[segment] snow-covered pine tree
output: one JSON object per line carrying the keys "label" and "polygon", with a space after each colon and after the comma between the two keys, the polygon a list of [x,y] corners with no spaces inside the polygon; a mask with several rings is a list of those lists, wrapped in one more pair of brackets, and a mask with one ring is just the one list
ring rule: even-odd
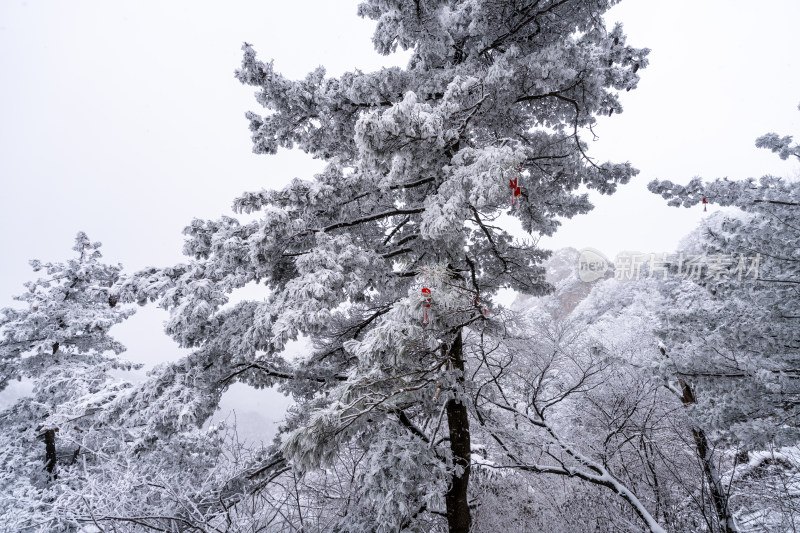
{"label": "snow-covered pine tree", "polygon": [[30,261],[35,272],[45,272],[45,277],[25,284],[27,291],[14,299],[24,303],[24,307],[13,307],[0,310],[0,391],[12,380],[30,380],[33,384],[32,394],[19,400],[0,414],[0,519],[8,528],[31,529],[38,523],[44,531],[56,531],[58,518],[49,513],[48,504],[60,490],[51,482],[58,477],[59,464],[70,465],[83,453],[80,445],[91,434],[98,412],[126,386],[111,377],[108,371],[135,366],[118,358],[124,347],[109,335],[109,329],[133,314],[135,310],[118,307],[114,286],[120,279],[121,267],[101,263],[100,243],[92,243],[84,233],[78,233],[73,249],[78,256],[63,263],[43,263],[37,260]]}
{"label": "snow-covered pine tree", "polygon": [[[167,431],[188,423],[200,423],[214,410],[224,387],[237,380],[256,386],[280,385],[299,402],[285,426],[280,453],[296,469],[309,470],[334,460],[341,446],[356,444],[364,448],[359,490],[340,527],[352,532],[414,528],[420,517],[445,516],[450,532],[467,532],[471,522],[469,492],[472,347],[464,345],[467,330],[501,331],[505,323],[492,297],[503,286],[536,295],[548,291],[539,262],[548,255],[532,242],[515,241],[509,232],[514,219],[532,236],[553,234],[561,218],[587,212],[592,206],[580,186],[610,194],[637,172],[627,163],[598,163],[587,157],[586,131],[603,115],[622,111],[616,91],[634,89],[648,50],[629,47],[619,25],[608,31],[602,15],[615,1],[606,0],[486,1],[369,0],[361,4],[358,13],[378,22],[372,43],[384,55],[399,47],[413,51],[408,67],[327,77],[321,67],[299,81],[287,80],[246,45],[239,80],[258,89],[257,98],[266,114],[248,113],[256,153],[296,147],[328,163],[324,171],[308,180],[296,179],[282,190],[247,193],[233,203],[239,213],[262,213],[255,222],[243,223],[231,218],[191,223],[184,252],[193,260],[170,269],[151,269],[134,276],[123,290],[124,298],[142,303],[153,299],[172,311],[167,332],[195,353],[165,370],[165,377],[145,393],[126,399],[129,416],[157,420],[153,431]],[[267,288],[266,299],[224,307],[231,292],[253,282]],[[306,336],[313,346],[294,358],[286,354],[288,342]]]}
{"label": "snow-covered pine tree", "polygon": [[[683,403],[690,407],[697,423],[692,431],[724,532],[738,530],[728,507],[728,499],[711,459],[713,443],[722,443],[746,451],[797,443],[800,438],[800,346],[798,342],[800,307],[797,290],[800,279],[800,219],[796,210],[800,203],[800,184],[776,177],[768,176],[737,181],[719,179],[704,184],[699,177],[682,187],[669,181],[651,181],[649,189],[669,200],[669,205],[690,207],[702,203],[737,207],[737,211],[713,213],[684,243],[681,253],[685,265],[691,260],[703,267],[695,276],[683,276],[663,283],[665,291],[670,295],[669,302],[661,314],[664,364],[667,372],[675,377]],[[758,138],[755,145],[778,153],[781,158],[800,157],[800,149],[790,138],[771,133]]]}
{"label": "snow-covered pine tree", "polygon": [[[719,179],[705,184],[697,177],[684,187],[666,181],[653,181],[649,188],[669,200],[670,205],[690,207],[705,200],[712,204],[737,207],[739,211],[725,211],[711,215],[686,243],[684,253],[706,256],[706,266],[699,283],[684,284],[667,319],[663,334],[666,349],[681,375],[694,382],[697,389],[698,415],[705,426],[717,432],[732,444],[763,449],[770,442],[779,445],[797,441],[800,436],[797,423],[800,412],[800,355],[798,342],[800,305],[797,294],[800,277],[800,222],[797,209],[800,204],[800,184],[773,176],[737,181]],[[800,147],[791,144],[791,137],[780,137],[774,133],[759,137],[757,146],[771,149],[785,159],[791,156],[800,158]]]}

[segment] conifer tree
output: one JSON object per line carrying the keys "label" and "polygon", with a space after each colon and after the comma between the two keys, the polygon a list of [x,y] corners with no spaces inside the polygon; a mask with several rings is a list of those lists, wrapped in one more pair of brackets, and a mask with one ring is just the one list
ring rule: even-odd
{"label": "conifer tree", "polygon": [[[648,50],[629,46],[619,25],[608,31],[602,14],[616,2],[605,0],[486,1],[368,0],[359,6],[359,14],[377,22],[372,44],[384,55],[401,48],[413,51],[408,67],[327,77],[322,67],[297,82],[283,77],[272,62],[261,62],[247,43],[238,80],[253,87],[265,114],[248,113],[255,153],[272,154],[280,148],[298,148],[328,164],[318,176],[294,180],[282,190],[247,193],[234,201],[235,211],[259,216],[245,224],[229,217],[194,221],[186,230],[186,264],[140,272],[124,285],[123,298],[141,303],[152,299],[173,312],[166,330],[184,346],[196,349],[146,391],[120,404],[121,414],[150,420],[155,434],[202,422],[215,409],[224,388],[236,380],[260,387],[278,384],[298,402],[281,431],[280,458],[269,465],[308,471],[334,461],[342,447],[356,445],[364,449],[360,486],[340,527],[349,531],[385,531],[412,527],[421,516],[444,516],[450,532],[468,532],[470,525],[471,428],[474,423],[473,357],[481,349],[475,338],[501,337],[508,324],[493,297],[501,287],[538,295],[549,291],[540,262],[549,254],[535,245],[537,237],[554,233],[561,219],[587,212],[592,206],[580,186],[608,194],[637,173],[628,163],[597,162],[588,156],[586,139],[598,116],[622,112],[617,91],[634,89]],[[231,292],[252,283],[265,287],[265,299],[224,307]],[[293,358],[287,354],[288,343],[306,336],[311,345]],[[518,223],[533,239],[514,240],[509,229]]]}
{"label": "conifer tree", "polygon": [[[751,449],[762,449],[770,442],[780,445],[797,442],[800,437],[796,422],[800,407],[800,371],[798,355],[798,309],[797,286],[800,281],[800,269],[797,263],[800,235],[797,208],[800,204],[800,186],[795,182],[773,176],[735,181],[725,178],[705,183],[697,177],[684,187],[668,181],[652,181],[650,189],[668,199],[670,205],[690,207],[705,202],[739,209],[714,213],[686,242],[683,249],[685,260],[696,257],[704,269],[695,276],[683,276],[681,286],[673,287],[674,301],[667,315],[662,337],[678,371],[695,383],[697,390],[698,414],[705,427],[716,432],[729,443]],[[790,136],[781,137],[773,133],[758,138],[756,145],[778,153],[781,158],[800,157],[800,150]]]}
{"label": "conifer tree", "polygon": [[[702,203],[737,207],[736,211],[713,213],[684,243],[676,268],[684,271],[681,277],[664,282],[664,291],[669,294],[668,304],[661,313],[664,365],[675,378],[682,403],[690,407],[697,423],[692,431],[722,529],[727,532],[739,531],[729,507],[728,497],[712,460],[713,445],[722,443],[746,452],[799,442],[798,418],[800,414],[800,368],[797,287],[800,281],[798,264],[800,185],[782,178],[766,176],[735,181],[726,178],[704,183],[697,177],[684,187],[668,181],[651,181],[649,189],[669,200],[669,205],[691,207]],[[792,142],[792,137],[770,133],[756,139],[756,145],[778,154],[781,159],[800,158],[800,147]],[[685,275],[691,263],[697,267],[694,275]]]}
{"label": "conifer tree", "polygon": [[43,263],[37,260],[30,261],[34,271],[44,273],[46,277],[24,284],[28,291],[14,298],[26,305],[0,309],[0,391],[12,380],[30,380],[34,386],[31,395],[22,398],[0,413],[0,519],[8,528],[30,528],[38,522],[43,531],[57,531],[56,518],[49,514],[48,505],[59,492],[60,468],[67,468],[85,454],[79,443],[89,439],[102,411],[128,384],[112,377],[112,369],[129,369],[136,366],[117,357],[125,348],[109,335],[109,329],[135,312],[117,305],[116,285],[120,280],[120,266],[102,264],[99,242],[91,242],[84,233],[78,233],[73,249],[78,256],[63,263]]}

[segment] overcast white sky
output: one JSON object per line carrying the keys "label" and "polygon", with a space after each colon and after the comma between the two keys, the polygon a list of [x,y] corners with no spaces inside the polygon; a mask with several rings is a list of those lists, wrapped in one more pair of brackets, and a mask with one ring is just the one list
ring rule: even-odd
{"label": "overcast white sky", "polygon": [[[262,59],[274,58],[277,70],[294,79],[323,64],[333,76],[354,68],[370,71],[384,65],[405,64],[405,56],[381,57],[371,49],[372,23],[356,17],[357,0],[288,2],[271,0],[226,2],[113,0],[80,1],[4,0],[0,4],[0,251],[0,305],[6,305],[31,275],[27,259],[66,259],[77,230],[103,242],[105,258],[131,270],[181,261],[182,228],[194,217],[208,218],[230,213],[231,200],[245,190],[280,187],[294,177],[308,177],[322,165],[301,154],[284,151],[276,156],[253,156],[244,111],[259,109],[249,89],[233,79],[243,40],[254,44]],[[702,209],[672,209],[645,187],[655,177],[684,182],[697,174],[707,178],[798,174],[798,168],[754,147],[754,138],[764,133],[800,134],[800,60],[797,35],[800,6],[798,0],[672,0],[625,0],[608,14],[607,22],[623,21],[631,44],[653,49],[638,90],[623,94],[624,113],[601,121],[596,131],[601,138],[590,152],[602,159],[630,160],[642,173],[615,196],[598,200],[595,212],[568,222],[555,238],[543,241],[548,247],[595,247],[612,257],[622,249],[667,253],[703,216]],[[129,346],[129,358],[149,363],[174,358],[178,352],[159,331],[163,314],[145,309],[130,321],[117,336]]]}

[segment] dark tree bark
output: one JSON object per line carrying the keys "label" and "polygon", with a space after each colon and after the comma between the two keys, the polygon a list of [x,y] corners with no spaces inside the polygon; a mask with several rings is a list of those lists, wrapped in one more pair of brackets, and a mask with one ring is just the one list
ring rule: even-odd
{"label": "dark tree bark", "polygon": [[[728,497],[719,478],[719,474],[711,458],[711,447],[708,443],[708,438],[703,430],[697,427],[692,427],[692,435],[700,462],[703,466],[703,473],[708,483],[708,487],[720,527],[723,533],[740,533],[738,528],[728,505]],[[697,398],[690,384],[683,379],[679,379],[678,383],[681,388],[681,404],[690,405],[697,403]],[[658,349],[664,357],[669,358],[665,349],[662,347]]]}
{"label": "dark tree bark", "polygon": [[48,429],[44,431],[43,436],[45,444],[45,469],[50,476],[50,479],[57,479],[56,466],[56,462],[55,429]]}
{"label": "dark tree bark", "polygon": [[[468,411],[464,403],[456,399],[450,399],[446,405],[446,413],[448,418],[450,447],[452,453],[454,465],[462,467],[464,471],[459,475],[453,474],[450,485],[446,494],[446,511],[449,533],[468,533],[471,526],[471,518],[468,503],[468,489],[470,470],[471,448]],[[464,383],[464,368],[462,335],[460,330],[449,350],[448,358],[452,369],[460,372],[456,382],[460,385]]]}
{"label": "dark tree bark", "polygon": [[[712,451],[707,438],[703,430],[694,426],[691,430],[701,464],[708,484],[711,497],[723,533],[738,533],[738,529],[730,512],[727,497],[712,459]],[[683,379],[679,379],[682,395],[681,400],[684,405],[696,404],[696,398],[692,389]]]}
{"label": "dark tree bark", "polygon": [[[729,508],[727,495],[723,487],[718,473],[712,461],[712,449],[703,430],[697,427],[692,427],[691,429],[698,456],[701,462],[717,517],[723,533],[740,533]],[[681,390],[681,400],[684,405],[696,404],[696,398],[693,388],[683,379],[678,379]],[[661,346],[660,351],[663,356],[668,357],[665,349]]]}

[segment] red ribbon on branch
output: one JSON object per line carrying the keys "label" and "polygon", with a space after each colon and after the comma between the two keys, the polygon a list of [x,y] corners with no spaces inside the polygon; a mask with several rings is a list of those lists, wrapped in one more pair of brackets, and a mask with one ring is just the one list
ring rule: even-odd
{"label": "red ribbon on branch", "polygon": [[423,323],[427,325],[429,321],[428,316],[428,310],[431,306],[432,300],[432,294],[430,289],[424,286],[421,290],[421,294],[424,300],[423,304],[424,308],[424,318]]}
{"label": "red ribbon on branch", "polygon": [[512,208],[516,200],[518,206],[521,195],[521,185],[519,184],[519,180],[521,177],[522,170],[520,167],[518,177],[513,178],[509,180],[509,187],[511,190],[511,203]]}
{"label": "red ribbon on branch", "polygon": [[474,298],[474,302],[476,306],[482,309],[482,313],[485,317],[489,317],[488,316],[491,312],[488,308],[483,306],[479,298],[477,296]]}

